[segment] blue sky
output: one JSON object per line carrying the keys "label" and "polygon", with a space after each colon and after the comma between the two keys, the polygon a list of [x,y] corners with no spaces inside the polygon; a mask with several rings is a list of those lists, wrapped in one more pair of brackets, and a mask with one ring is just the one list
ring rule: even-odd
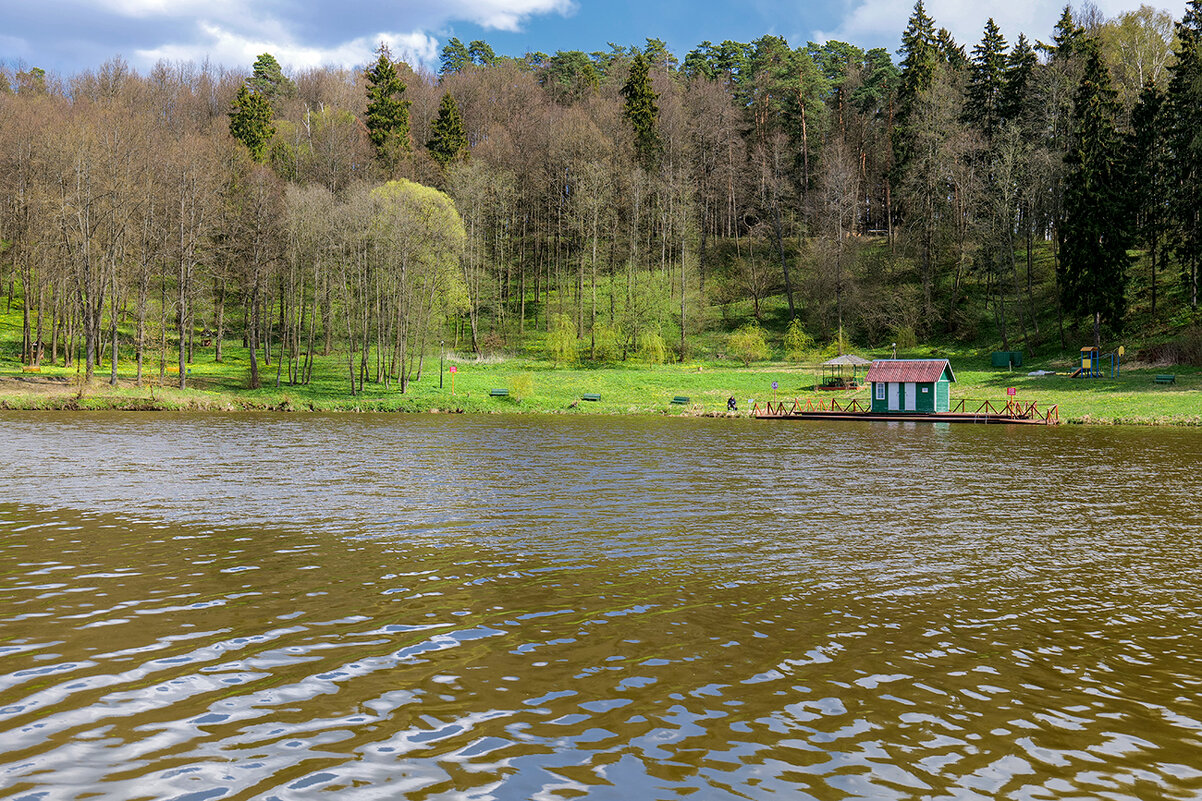
{"label": "blue sky", "polygon": [[[767,33],[785,36],[794,46],[834,38],[867,47],[883,46],[895,50],[914,0],[609,0],[191,0],[0,0],[0,64],[41,67],[63,75],[97,66],[117,54],[142,71],[160,59],[201,61],[206,58],[232,68],[247,68],[259,53],[272,52],[288,69],[328,64],[355,67],[366,63],[381,39],[412,61],[435,67],[439,50],[452,35],[466,42],[484,38],[501,54],[520,55],[528,51],[605,50],[609,41],[622,45],[641,44],[647,37],[662,38],[680,56],[703,41],[749,41]],[[968,46],[978,41],[986,18],[992,14],[1010,42],[1022,31],[1031,39],[1048,39],[1064,0],[1011,0],[1000,7],[952,0],[926,0],[928,13]],[[1095,0],[1101,11],[1110,17],[1137,7],[1135,0]],[[1184,0],[1156,0],[1152,4],[1181,17]]]}

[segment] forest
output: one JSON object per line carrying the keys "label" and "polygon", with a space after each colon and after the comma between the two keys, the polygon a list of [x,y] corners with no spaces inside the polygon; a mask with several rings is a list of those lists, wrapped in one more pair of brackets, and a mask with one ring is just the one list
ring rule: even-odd
{"label": "forest", "polygon": [[436,72],[398,59],[383,45],[363,69],[318,68],[287,72],[266,52],[249,75],[208,63],[160,63],[141,75],[118,56],[93,70],[59,77],[32,66],[0,69],[0,289],[19,314],[21,363],[71,365],[88,380],[123,363],[137,381],[187,382],[187,363],[241,343],[249,355],[249,382],[308,383],[318,359],[335,360],[354,394],[370,383],[406,389],[432,353],[511,354],[537,350],[558,362],[684,361],[700,354],[722,356],[730,333],[762,332],[770,342],[880,346],[957,342],[1012,349],[1073,348],[1137,330],[1148,341],[1172,339],[1197,325],[1202,224],[1202,0],[1191,0],[1182,20],[1147,6],[1108,19],[1094,7],[1066,8],[1045,42],[1017,32],[1012,42],[990,19],[977,43],[957,43],[919,1],[894,53],[837,41],[793,47],[781,37],[699,44],[680,59],[661,40],[597,50],[498,56],[486,42],[448,40]]}

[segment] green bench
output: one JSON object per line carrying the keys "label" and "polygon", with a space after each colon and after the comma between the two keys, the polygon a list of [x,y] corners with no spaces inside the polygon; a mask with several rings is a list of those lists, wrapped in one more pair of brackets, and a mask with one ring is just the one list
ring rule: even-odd
{"label": "green bench", "polygon": [[509,397],[509,390],[504,388],[494,388],[490,390],[490,397]]}
{"label": "green bench", "polygon": [[601,398],[600,394],[591,394],[584,394],[580,397],[584,401],[595,402],[599,402]]}
{"label": "green bench", "polygon": [[1172,374],[1166,375],[1155,375],[1155,383],[1160,384],[1175,384],[1176,376]]}
{"label": "green bench", "polygon": [[676,405],[687,405],[691,403],[691,398],[688,396],[676,396],[671,400],[671,404]]}

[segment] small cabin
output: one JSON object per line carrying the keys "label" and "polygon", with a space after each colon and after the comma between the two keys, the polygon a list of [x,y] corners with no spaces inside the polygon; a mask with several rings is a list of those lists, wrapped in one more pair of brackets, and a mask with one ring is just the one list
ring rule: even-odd
{"label": "small cabin", "polygon": [[926,414],[950,411],[950,384],[956,380],[947,359],[915,360],[890,359],[874,361],[867,372],[866,379],[871,388],[871,409],[873,413],[905,413]]}

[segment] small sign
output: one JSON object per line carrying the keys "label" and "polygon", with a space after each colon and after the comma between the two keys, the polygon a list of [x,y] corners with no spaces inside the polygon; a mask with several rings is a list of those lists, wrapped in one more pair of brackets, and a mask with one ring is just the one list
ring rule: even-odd
{"label": "small sign", "polygon": [[772,388],[774,391],[778,389],[779,385],[777,381],[773,381],[772,384]]}
{"label": "small sign", "polygon": [[1017,392],[1015,387],[1010,387],[1008,388],[1007,389],[1007,395],[1012,397],[1016,396]]}
{"label": "small sign", "polygon": [[1125,355],[1125,347],[1120,345],[1117,351],[1118,355],[1121,357]]}
{"label": "small sign", "polygon": [[449,366],[449,372],[453,374],[458,372],[457,371],[457,366],[453,365]]}

